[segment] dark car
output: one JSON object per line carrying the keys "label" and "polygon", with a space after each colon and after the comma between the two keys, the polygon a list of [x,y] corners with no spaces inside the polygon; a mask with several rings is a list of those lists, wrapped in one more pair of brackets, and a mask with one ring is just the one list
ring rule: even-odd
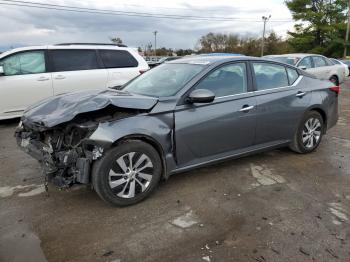
{"label": "dark car", "polygon": [[160,65],[161,64],[182,58],[181,56],[173,56],[169,57],[163,57],[158,60],[159,61],[153,62],[148,63],[149,67],[152,68]]}
{"label": "dark car", "polygon": [[89,91],[66,94],[47,99],[27,109],[16,132],[18,144],[27,152],[39,161],[50,181],[61,187],[67,187],[77,183],[90,184],[102,199],[116,205],[128,205],[136,203],[148,196],[156,187],[161,178],[167,179],[170,175],[225,160],[280,147],[289,147],[294,151],[300,153],[309,153],[317,148],[327,130],[336,124],[338,117],[338,97],[339,87],[333,86],[331,82],[319,80],[305,72],[287,64],[248,57],[191,57],[166,63],[143,74],[124,86],[122,90]]}

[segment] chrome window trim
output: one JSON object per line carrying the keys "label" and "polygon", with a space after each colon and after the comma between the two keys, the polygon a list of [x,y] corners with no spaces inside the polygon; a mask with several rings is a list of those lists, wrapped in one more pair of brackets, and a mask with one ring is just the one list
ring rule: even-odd
{"label": "chrome window trim", "polygon": [[268,89],[252,91],[236,94],[224,96],[219,97],[215,97],[214,100],[231,97],[242,95],[249,94],[253,94],[266,91],[272,90],[277,90],[281,89],[290,88],[297,86],[304,76],[300,75],[299,76],[295,82],[291,85],[287,86],[279,87]]}

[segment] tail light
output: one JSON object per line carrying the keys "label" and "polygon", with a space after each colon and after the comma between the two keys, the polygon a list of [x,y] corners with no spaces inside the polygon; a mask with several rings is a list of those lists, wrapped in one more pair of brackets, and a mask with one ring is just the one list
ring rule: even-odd
{"label": "tail light", "polygon": [[146,72],[148,70],[146,69],[144,70],[139,70],[139,73],[142,74]]}
{"label": "tail light", "polygon": [[332,86],[334,87],[330,87],[329,90],[336,93],[337,94],[339,94],[340,90],[340,87],[338,86]]}

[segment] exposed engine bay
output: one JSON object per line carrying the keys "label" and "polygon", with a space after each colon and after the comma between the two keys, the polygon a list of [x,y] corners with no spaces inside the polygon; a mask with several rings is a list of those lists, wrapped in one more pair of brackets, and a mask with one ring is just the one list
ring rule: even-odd
{"label": "exposed engine bay", "polygon": [[144,112],[144,110],[118,108],[112,104],[107,107],[97,111],[83,113],[79,114],[70,121],[48,128],[38,125],[37,126],[26,124],[26,117],[23,118],[15,133],[18,145],[30,155],[39,161],[48,180],[59,187],[68,187],[76,183],[89,184],[92,162],[98,159],[103,155],[104,149],[101,145],[96,144],[88,138],[97,128],[100,123],[122,119]]}

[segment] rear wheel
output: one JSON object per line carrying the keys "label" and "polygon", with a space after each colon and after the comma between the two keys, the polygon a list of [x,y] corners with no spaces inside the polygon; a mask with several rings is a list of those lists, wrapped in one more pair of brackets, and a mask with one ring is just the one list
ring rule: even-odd
{"label": "rear wheel", "polygon": [[339,81],[337,76],[331,76],[331,78],[329,79],[334,85],[339,86]]}
{"label": "rear wheel", "polygon": [[298,153],[309,153],[313,151],[317,148],[321,141],[324,129],[324,122],[322,117],[317,111],[311,111],[306,114],[298,128],[294,136],[294,139],[290,147],[292,150]]}
{"label": "rear wheel", "polygon": [[92,180],[93,186],[98,195],[104,200],[114,205],[123,206],[131,205],[139,202],[151,194],[158,184],[161,177],[162,169],[162,165],[160,157],[157,151],[150,145],[144,142],[135,140],[130,140],[122,143],[109,151],[98,161],[94,165],[92,175]]}

